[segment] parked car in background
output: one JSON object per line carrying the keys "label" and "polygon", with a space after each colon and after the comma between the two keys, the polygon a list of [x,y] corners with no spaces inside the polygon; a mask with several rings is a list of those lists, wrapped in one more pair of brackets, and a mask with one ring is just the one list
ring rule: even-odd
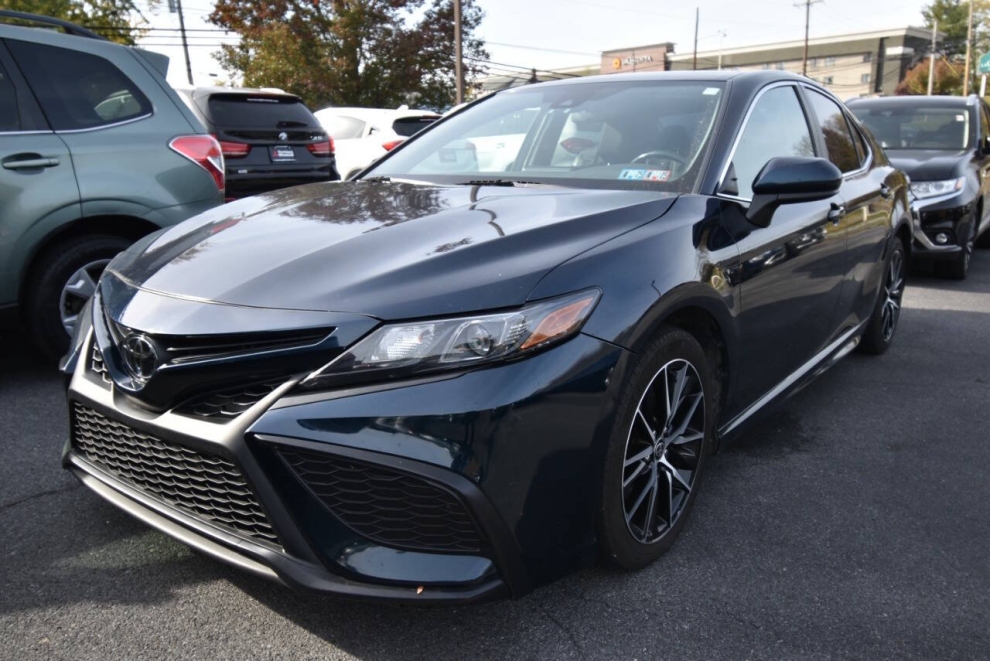
{"label": "parked car in background", "polygon": [[[342,595],[419,603],[469,602],[519,595],[601,558],[618,567],[638,570],[658,558],[681,533],[699,493],[710,452],[754,421],[770,404],[797,390],[858,346],[875,355],[890,348],[897,330],[910,237],[907,180],[826,88],[784,71],[625,73],[550,82],[499,92],[424,130],[345,186],[309,185],[234,202],[144,241],[110,263],[64,363],[72,422],[63,464],[96,493],[133,515],[212,556],[296,587]],[[506,171],[482,170],[469,140],[531,111],[532,117]]]}
{"label": "parked car in background", "polygon": [[180,88],[176,89],[210,133],[219,140],[225,161],[227,182],[227,201],[300,184],[339,180],[334,150],[334,142],[299,97],[272,89],[210,87]]}
{"label": "parked car in background", "polygon": [[314,112],[317,118],[334,140],[336,145],[338,170],[344,179],[350,178],[406,139],[439,119],[440,115],[426,110],[353,108],[347,107],[331,107]]}
{"label": "parked car in background", "polygon": [[990,190],[990,117],[987,104],[976,95],[967,98],[942,96],[908,96],[853,100],[847,105],[881,144],[893,164],[906,172],[910,179],[917,221],[914,227],[913,258],[934,261],[937,271],[955,279],[964,279],[967,275],[975,244],[990,248],[990,207],[987,203]]}
{"label": "parked car in background", "polygon": [[[168,57],[112,43],[71,23],[10,11],[0,11],[0,246],[0,320],[6,327],[24,321],[38,345],[55,356],[64,353],[79,313],[95,289],[100,273],[111,258],[138,238],[222,203],[225,184],[221,148],[165,82]],[[38,25],[44,29],[5,23],[11,20]]]}

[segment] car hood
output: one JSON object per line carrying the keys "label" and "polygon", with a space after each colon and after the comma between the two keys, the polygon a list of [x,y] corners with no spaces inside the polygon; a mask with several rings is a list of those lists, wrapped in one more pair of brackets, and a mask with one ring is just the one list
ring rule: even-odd
{"label": "car hood", "polygon": [[971,157],[967,150],[955,151],[926,150],[887,150],[887,156],[893,166],[904,171],[912,181],[934,181],[951,179],[962,175],[962,166]]}
{"label": "car hood", "polygon": [[445,186],[390,182],[318,183],[274,192],[219,207],[138,243],[114,260],[108,269],[136,288],[176,297],[254,307],[358,313],[388,319],[441,315],[521,305],[542,276],[569,258],[663,215],[674,202],[675,196],[655,192],[576,189],[544,186],[524,187]]}

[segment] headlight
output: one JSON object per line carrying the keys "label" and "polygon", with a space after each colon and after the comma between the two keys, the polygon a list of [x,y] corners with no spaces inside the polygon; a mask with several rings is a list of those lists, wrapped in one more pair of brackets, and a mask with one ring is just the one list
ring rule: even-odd
{"label": "headlight", "polygon": [[960,178],[941,181],[931,181],[911,182],[910,187],[911,191],[917,199],[921,199],[944,195],[962,190],[965,182],[965,178],[961,177]]}
{"label": "headlight", "polygon": [[385,325],[373,332],[337,358],[305,378],[300,385],[304,387],[323,387],[356,380],[384,380],[428,372],[463,368],[522,356],[566,339],[577,333],[592,311],[600,296],[599,290],[594,289],[534,303],[512,312],[465,316],[456,318]]}

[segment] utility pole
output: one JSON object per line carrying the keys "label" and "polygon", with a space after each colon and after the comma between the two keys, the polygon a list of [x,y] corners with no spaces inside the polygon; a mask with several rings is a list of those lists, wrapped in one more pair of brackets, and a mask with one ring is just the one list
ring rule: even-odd
{"label": "utility pole", "polygon": [[697,54],[698,32],[700,17],[700,9],[696,6],[696,21],[694,37],[694,43],[693,60],[692,69],[697,71]]}
{"label": "utility pole", "polygon": [[935,71],[935,62],[937,43],[937,30],[938,22],[933,20],[931,50],[929,71],[927,91],[927,95],[930,96],[933,94],[933,87]]}
{"label": "utility pole", "polygon": [[463,61],[462,52],[461,8],[461,0],[454,0],[455,62],[456,90],[456,104],[461,104],[464,100]]}
{"label": "utility pole", "polygon": [[723,40],[727,35],[726,31],[720,29],[718,32],[720,40],[719,42],[718,65],[718,70],[721,71],[722,67],[722,60]]}
{"label": "utility pole", "polygon": [[808,49],[810,18],[810,6],[824,0],[805,0],[794,5],[796,7],[804,6],[806,11],[805,32],[802,71],[802,75],[807,76]]}
{"label": "utility pole", "polygon": [[194,84],[188,47],[187,36],[184,20],[184,15],[182,7],[181,0],[169,0],[168,5],[170,12],[178,14],[180,30],[181,41],[185,59],[188,83],[192,85]]}
{"label": "utility pole", "polygon": [[970,66],[972,42],[973,14],[973,0],[969,0],[968,26],[966,48],[966,60],[964,72],[964,79],[963,96],[968,96],[969,92],[970,72]]}

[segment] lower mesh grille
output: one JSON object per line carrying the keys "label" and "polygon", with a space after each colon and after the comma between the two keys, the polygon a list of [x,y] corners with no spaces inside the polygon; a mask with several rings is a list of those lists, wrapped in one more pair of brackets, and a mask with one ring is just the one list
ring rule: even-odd
{"label": "lower mesh grille", "polygon": [[475,526],[460,500],[449,492],[423,479],[380,466],[304,450],[281,448],[280,453],[292,470],[329,509],[334,515],[360,535],[388,546],[414,550],[461,552],[478,552],[482,541]]}
{"label": "lower mesh grille", "polygon": [[237,534],[277,545],[278,540],[265,514],[239,469],[232,463],[219,457],[167,442],[112,420],[92,409],[73,401],[72,442],[74,450],[91,462],[136,489],[192,516],[230,529]]}

